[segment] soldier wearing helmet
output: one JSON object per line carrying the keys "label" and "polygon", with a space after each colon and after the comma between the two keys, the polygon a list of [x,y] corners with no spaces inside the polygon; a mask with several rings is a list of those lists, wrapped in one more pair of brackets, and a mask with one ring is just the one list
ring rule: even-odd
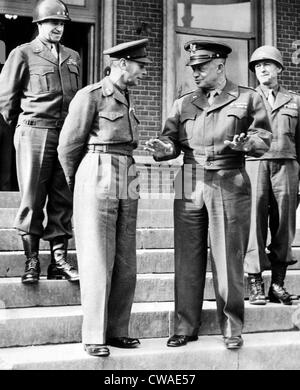
{"label": "soldier wearing helmet", "polygon": [[[33,11],[33,21],[38,27],[38,37],[31,42],[15,48],[10,54],[3,68],[0,78],[0,111],[8,126],[17,123],[14,139],[19,187],[21,194],[21,204],[15,220],[15,226],[22,238],[26,258],[25,271],[21,281],[25,284],[34,284],[38,282],[40,275],[39,246],[41,238],[50,242],[51,260],[47,274],[48,279],[56,279],[65,278],[72,282],[79,281],[78,272],[67,260],[68,239],[72,237],[72,196],[57,157],[57,147],[60,130],[67,115],[69,104],[80,86],[80,58],[78,53],[60,44],[66,22],[70,21],[68,10],[65,4],[59,0],[40,0]],[[47,223],[43,226],[45,205],[47,212]]]}
{"label": "soldier wearing helmet", "polygon": [[176,100],[167,120],[161,137],[148,141],[146,147],[158,161],[173,159],[183,152],[184,164],[175,181],[174,221],[175,259],[175,333],[167,342],[168,347],[180,347],[191,341],[197,340],[201,319],[201,310],[203,301],[207,256],[208,225],[209,229],[212,266],[214,274],[218,316],[226,348],[235,350],[243,345],[242,332],[244,317],[244,278],[243,261],[247,246],[250,224],[250,187],[248,178],[244,168],[245,155],[261,156],[269,148],[271,136],[266,111],[261,98],[255,90],[233,84],[226,76],[226,59],[231,52],[231,48],[223,43],[196,40],[187,43],[184,49],[190,53],[188,65],[192,67],[194,79],[197,89]]}
{"label": "soldier wearing helmet", "polygon": [[[251,228],[248,248],[245,261],[245,271],[249,274],[248,278],[250,290],[250,303],[256,305],[265,305],[266,301],[262,271],[271,267],[271,283],[268,295],[271,302],[280,303],[290,305],[297,296],[288,293],[284,286],[287,267],[296,262],[293,257],[291,245],[295,235],[297,198],[299,179],[300,145],[300,97],[296,94],[286,90],[280,85],[278,78],[284,69],[282,56],[279,50],[272,46],[263,46],[255,50],[251,58],[249,65],[250,70],[255,73],[259,83],[257,90],[262,97],[266,106],[273,133],[273,139],[269,151],[261,157],[249,157],[245,165],[252,184],[252,205]],[[271,233],[271,239],[266,251],[268,227]]]}

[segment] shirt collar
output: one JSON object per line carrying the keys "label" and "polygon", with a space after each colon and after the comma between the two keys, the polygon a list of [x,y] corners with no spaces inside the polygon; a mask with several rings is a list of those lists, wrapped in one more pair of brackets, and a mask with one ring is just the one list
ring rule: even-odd
{"label": "shirt collar", "polygon": [[268,98],[270,91],[271,90],[272,90],[275,97],[277,96],[279,89],[279,85],[278,85],[274,88],[270,89],[264,86],[265,85],[260,85],[261,89],[264,94],[266,98]]}
{"label": "shirt collar", "polygon": [[221,94],[225,87],[227,82],[226,78],[221,85],[219,87],[212,90],[208,90],[207,93],[207,95],[211,96],[211,94],[217,95],[221,95]]}

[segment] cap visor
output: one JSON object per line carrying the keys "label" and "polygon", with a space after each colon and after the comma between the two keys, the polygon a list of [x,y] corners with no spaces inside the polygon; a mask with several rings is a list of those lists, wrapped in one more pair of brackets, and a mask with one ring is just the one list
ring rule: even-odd
{"label": "cap visor", "polygon": [[212,59],[199,59],[195,60],[189,60],[189,62],[185,65],[188,66],[192,66],[194,65],[207,63],[211,61]]}

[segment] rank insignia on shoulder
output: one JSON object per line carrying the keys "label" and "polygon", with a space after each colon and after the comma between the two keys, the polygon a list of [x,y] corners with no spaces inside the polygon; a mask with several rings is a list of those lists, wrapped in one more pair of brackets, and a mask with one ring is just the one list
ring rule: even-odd
{"label": "rank insignia on shoulder", "polygon": [[42,51],[42,49],[38,47],[37,47],[33,49],[33,52],[36,53],[41,53]]}

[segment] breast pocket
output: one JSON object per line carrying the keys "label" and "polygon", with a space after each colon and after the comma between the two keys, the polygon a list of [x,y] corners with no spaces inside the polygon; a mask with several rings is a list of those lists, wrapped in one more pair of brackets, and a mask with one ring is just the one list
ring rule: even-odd
{"label": "breast pocket", "polygon": [[247,129],[245,124],[245,120],[247,116],[247,110],[238,108],[232,108],[227,111],[226,125],[227,139],[231,141],[234,137],[235,135],[240,134],[243,132],[247,132]]}
{"label": "breast pocket", "polygon": [[70,78],[71,89],[76,92],[78,90],[79,86],[79,70],[77,66],[72,64],[68,64],[68,66]]}
{"label": "breast pocket", "polygon": [[179,141],[183,141],[192,139],[194,130],[196,115],[195,113],[182,113],[180,119],[179,137]]}
{"label": "breast pocket", "polygon": [[121,111],[119,112],[107,112],[101,111],[103,112],[99,112],[99,127],[101,140],[104,142],[127,142],[132,140],[131,132],[130,132],[128,119],[125,121],[125,113]]}
{"label": "breast pocket", "polygon": [[30,87],[31,91],[35,94],[40,94],[48,92],[55,89],[54,76],[55,72],[54,67],[46,67],[42,66],[44,67],[34,67],[30,68]]}
{"label": "breast pocket", "polygon": [[295,135],[295,133],[299,118],[298,115],[298,110],[294,109],[289,109],[285,108],[287,109],[282,109],[280,112],[280,116],[281,120],[280,129],[281,130],[283,134],[289,134]]}

